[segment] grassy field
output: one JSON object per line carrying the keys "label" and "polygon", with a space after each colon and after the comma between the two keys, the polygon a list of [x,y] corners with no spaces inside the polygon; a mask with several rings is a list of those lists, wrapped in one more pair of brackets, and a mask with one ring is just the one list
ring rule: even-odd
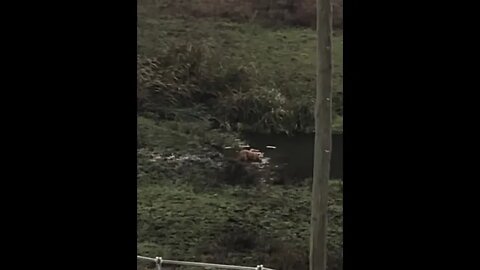
{"label": "grassy field", "polygon": [[[258,26],[254,24],[241,24],[225,21],[210,19],[197,19],[193,20],[165,17],[157,18],[139,17],[138,32],[138,52],[143,55],[154,56],[171,43],[191,42],[197,44],[207,44],[215,52],[221,53],[224,58],[255,69],[260,74],[263,82],[269,84],[279,83],[277,74],[284,76],[280,82],[288,84],[286,88],[293,94],[299,93],[312,95],[311,90],[315,90],[316,34],[313,30],[304,28],[282,28],[275,30]],[[343,39],[342,35],[333,37],[334,81],[334,90],[342,91],[343,65]]]}
{"label": "grassy field", "polygon": [[[220,189],[201,192],[196,191],[189,185],[164,184],[160,185],[139,187],[138,192],[138,252],[147,256],[162,256],[166,258],[253,266],[261,264],[278,269],[308,269],[308,256],[310,205],[310,190],[307,186],[293,187],[276,186],[253,189],[238,187],[224,187]],[[342,208],[341,183],[333,180],[331,184],[330,203],[329,246],[330,250],[329,265],[334,269],[338,269],[340,262]]]}
{"label": "grassy field", "polygon": [[[202,56],[188,61],[205,61],[201,65],[210,66],[203,76],[211,78],[228,70],[242,71],[245,76],[238,78],[243,82],[249,81],[249,92],[240,97],[224,95],[219,104],[226,103],[230,106],[238,105],[238,111],[253,110],[253,115],[239,121],[258,127],[262,119],[267,118],[276,131],[295,131],[301,121],[300,132],[311,132],[313,125],[313,106],[315,98],[315,85],[316,37],[312,29],[291,27],[274,29],[262,27],[255,24],[241,24],[213,18],[181,18],[162,15],[154,16],[151,10],[140,10],[138,21],[138,52],[140,56],[151,57],[181,51],[177,47],[184,44],[201,49]],[[333,78],[334,98],[334,129],[342,130],[343,122],[343,38],[341,32],[333,38],[334,68]],[[278,109],[275,115],[286,114],[279,116],[268,116],[271,107]],[[258,106],[245,102],[245,98],[250,101],[257,99]],[[216,113],[216,115],[229,115],[228,109]],[[285,101],[271,104],[275,97]],[[262,106],[266,109],[255,109]],[[167,50],[173,46],[174,50]],[[227,80],[231,78],[221,78]]]}
{"label": "grassy field", "polygon": [[[199,18],[189,16],[170,16],[160,11],[161,4],[173,4],[165,0],[149,1],[141,0],[138,5],[138,55],[139,59],[137,155],[138,165],[137,188],[137,246],[139,255],[160,256],[170,259],[256,266],[260,264],[279,270],[293,270],[308,269],[308,246],[310,211],[310,178],[299,184],[277,184],[260,182],[262,175],[255,167],[222,157],[221,150],[224,146],[234,144],[241,131],[251,129],[258,132],[312,132],[313,123],[313,106],[315,99],[315,32],[309,28],[289,27],[266,27],[262,25],[206,16]],[[343,201],[341,181],[330,181],[328,244],[328,264],[330,270],[342,269],[342,225]],[[342,88],[343,68],[343,38],[339,31],[334,38],[334,130],[342,130],[343,108]],[[138,270],[152,266],[139,262]]]}
{"label": "grassy field", "polygon": [[[295,26],[309,27],[314,29],[316,24],[316,0],[213,0],[139,0],[138,2],[142,9],[154,10],[158,14],[165,14],[177,16],[192,16],[196,18],[221,18],[243,23],[254,23],[270,27]],[[334,29],[343,29],[343,0],[331,0],[332,8],[332,21]]]}
{"label": "grassy field", "polygon": [[[138,233],[138,254],[175,259],[246,265],[264,264],[279,270],[296,269],[308,269],[308,247],[310,208],[310,180],[306,179],[305,183],[294,185],[281,185],[263,184],[258,181],[259,175],[244,173],[253,180],[249,185],[241,182],[237,184],[229,181],[242,172],[231,172],[225,175],[225,165],[207,166],[209,160],[183,164],[162,159],[155,161],[150,160],[150,153],[167,156],[173,154],[177,156],[217,152],[211,143],[223,142],[229,145],[235,138],[231,134],[227,135],[208,129],[206,125],[195,123],[164,122],[156,123],[151,120],[139,117],[139,135],[142,145],[138,152],[138,215],[137,219]],[[331,181],[329,204],[329,261],[330,269],[340,269],[342,241],[342,185],[340,181]],[[140,264],[139,269],[147,266]]]}

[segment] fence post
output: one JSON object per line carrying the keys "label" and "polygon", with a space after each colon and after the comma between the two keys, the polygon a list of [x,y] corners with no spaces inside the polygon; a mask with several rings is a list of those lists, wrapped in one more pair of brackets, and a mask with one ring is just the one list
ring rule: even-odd
{"label": "fence post", "polygon": [[162,261],[162,257],[156,257],[155,260],[156,266],[156,270],[161,270],[163,259]]}

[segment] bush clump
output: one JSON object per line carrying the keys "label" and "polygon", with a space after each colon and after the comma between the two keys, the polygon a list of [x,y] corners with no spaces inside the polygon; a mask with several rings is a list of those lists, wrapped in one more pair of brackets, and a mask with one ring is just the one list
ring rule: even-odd
{"label": "bush clump", "polygon": [[[138,57],[138,76],[137,99],[139,114],[151,113],[159,119],[175,120],[179,117],[188,117],[202,119],[214,119],[219,128],[238,131],[251,131],[267,133],[281,133],[312,132],[314,123],[314,100],[308,97],[288,98],[293,91],[288,84],[282,84],[283,79],[279,75],[279,82],[264,83],[253,67],[245,66],[234,62],[227,58],[222,60],[213,53],[212,47],[207,44],[198,44],[186,43],[182,44],[171,44],[155,58]],[[334,106],[336,115],[342,115],[341,96],[335,95]]]}

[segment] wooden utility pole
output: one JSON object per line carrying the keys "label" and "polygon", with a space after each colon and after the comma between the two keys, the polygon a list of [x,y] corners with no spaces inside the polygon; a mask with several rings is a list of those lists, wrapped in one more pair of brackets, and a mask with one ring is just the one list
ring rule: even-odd
{"label": "wooden utility pole", "polygon": [[326,270],[327,254],[327,215],[328,193],[328,182],[330,174],[331,144],[331,121],[332,87],[332,45],[331,38],[332,32],[331,5],[330,0],[316,0],[317,10],[317,77],[316,94],[315,117],[315,150],[313,180],[312,188],[311,221],[310,254],[310,270]]}

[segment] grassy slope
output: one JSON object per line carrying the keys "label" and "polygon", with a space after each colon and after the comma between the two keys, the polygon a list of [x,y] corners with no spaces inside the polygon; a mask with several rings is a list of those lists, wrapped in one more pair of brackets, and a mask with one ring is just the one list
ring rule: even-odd
{"label": "grassy slope", "polygon": [[[308,184],[297,186],[278,186],[258,185],[251,187],[236,186],[225,184],[215,187],[207,187],[197,184],[206,180],[214,182],[219,181],[212,170],[199,165],[190,166],[188,170],[176,169],[171,165],[162,162],[150,163],[143,151],[151,151],[159,153],[191,153],[200,152],[212,141],[231,142],[234,137],[220,134],[214,131],[210,131],[202,124],[165,122],[155,123],[150,120],[139,117],[139,136],[144,146],[139,153],[138,202],[138,248],[140,254],[185,260],[191,260],[248,265],[256,265],[260,263],[279,269],[303,269],[306,265],[307,261],[310,208],[310,188]],[[342,244],[342,200],[341,182],[331,181],[330,201],[329,242],[331,263],[336,265]],[[192,137],[192,131],[199,135]]]}
{"label": "grassy slope", "polygon": [[[147,56],[154,56],[170,42],[179,43],[189,41],[195,44],[205,43],[214,51],[230,61],[245,66],[259,74],[261,83],[265,86],[282,89],[282,94],[294,102],[313,103],[315,98],[315,88],[316,34],[312,29],[288,27],[275,30],[258,26],[254,24],[241,24],[229,22],[223,20],[191,18],[182,19],[165,16],[155,16],[149,11],[143,10],[139,6],[138,33],[138,53]],[[334,67],[333,82],[334,92],[343,92],[343,36],[341,35],[333,38]],[[342,117],[337,117],[334,121],[334,129],[341,130],[343,123]],[[334,101],[337,107],[342,106],[341,102]]]}
{"label": "grassy slope", "polygon": [[[206,122],[155,122],[139,116],[139,148],[138,205],[138,254],[169,258],[249,265],[264,264],[279,270],[296,269],[305,269],[308,261],[308,226],[310,211],[310,185],[292,186],[255,186],[250,188],[228,185],[208,188],[199,183],[218,180],[212,170],[201,166],[193,166],[185,170],[175,168],[167,163],[149,163],[147,154],[153,151],[166,154],[201,153],[212,144],[229,144],[236,134],[224,134],[208,130]],[[300,100],[313,101],[315,90],[315,34],[312,30],[296,28],[269,29],[250,24],[239,24],[213,19],[184,19],[161,16],[139,5],[138,42],[138,51],[140,55],[153,56],[169,42],[189,41],[207,43],[225,58],[240,62],[244,65],[256,70],[265,85],[282,84],[285,95]],[[329,233],[329,269],[340,269],[339,263],[342,244],[342,200],[341,183],[332,180],[331,187]],[[340,35],[334,39],[334,86],[337,91],[341,91],[343,41]],[[342,129],[340,119],[335,123],[337,129]]]}
{"label": "grassy slope", "polygon": [[[218,20],[208,19],[197,19],[193,20],[163,17],[157,18],[148,18],[139,17],[138,34],[138,50],[140,54],[153,56],[169,41],[185,41],[206,42],[214,46],[224,57],[248,64],[254,65],[258,72],[264,76],[266,83],[270,80],[275,81],[272,77],[277,73],[290,74],[284,81],[299,84],[294,89],[300,91],[306,91],[302,86],[311,86],[315,79],[315,60],[316,34],[312,29],[296,28],[283,28],[276,30],[265,28],[251,24],[240,24]],[[337,36],[333,38],[334,80],[334,89],[338,90],[342,88],[341,80],[343,76],[343,36]]]}
{"label": "grassy slope", "polygon": [[[300,258],[293,263],[306,263],[306,253],[308,249],[309,220],[310,214],[309,187],[287,188],[279,186],[266,188],[262,191],[231,187],[209,192],[195,193],[190,186],[162,185],[160,186],[145,186],[138,189],[139,227],[138,246],[140,254],[155,256],[161,255],[167,258],[247,265],[262,263],[282,270],[282,264],[292,263],[283,253],[283,248],[287,247]],[[341,198],[338,182],[333,182],[330,203],[330,212],[329,247],[336,252],[341,244]],[[280,250],[272,252],[271,245]],[[235,240],[239,242],[253,242],[239,245]]]}

